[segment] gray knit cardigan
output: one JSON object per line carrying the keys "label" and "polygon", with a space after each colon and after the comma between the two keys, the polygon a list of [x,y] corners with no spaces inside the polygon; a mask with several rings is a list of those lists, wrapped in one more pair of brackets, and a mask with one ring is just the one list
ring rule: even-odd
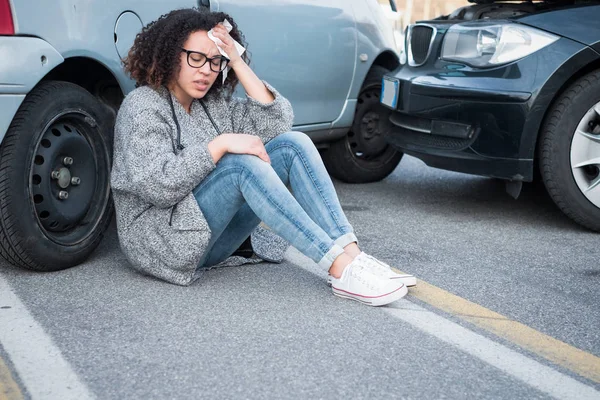
{"label": "gray knit cardigan", "polygon": [[[199,102],[194,100],[189,115],[173,96],[173,101],[181,132],[182,151],[175,148],[177,129],[170,107],[168,90],[143,86],[132,91],[124,100],[118,114],[115,128],[113,164],[111,182],[116,212],[118,236],[122,250],[133,267],[143,273],[180,285],[189,285],[197,278],[196,268],[207,248],[211,233],[208,224],[191,191],[216,167],[206,145],[219,134]],[[271,103],[263,104],[250,97],[242,99],[211,92],[203,100],[221,133],[245,133],[257,135],[265,143],[281,133],[292,130],[293,112],[290,103],[273,88],[265,83],[276,99]],[[241,257],[230,257],[218,265],[237,265],[247,262],[273,261],[280,262],[289,244],[271,231],[259,226],[250,237],[257,259],[245,259]]]}

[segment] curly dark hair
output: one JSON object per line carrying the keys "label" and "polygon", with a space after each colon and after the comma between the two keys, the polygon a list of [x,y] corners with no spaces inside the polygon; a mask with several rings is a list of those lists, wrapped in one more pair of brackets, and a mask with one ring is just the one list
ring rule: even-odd
{"label": "curly dark hair", "polygon": [[[233,27],[229,35],[243,46],[248,47],[244,37],[231,16],[222,12],[213,12],[200,8],[190,8],[171,11],[145,26],[137,35],[133,45],[124,61],[125,71],[135,80],[137,87],[147,85],[156,88],[169,84],[177,75],[180,69],[180,55],[184,42],[188,39],[189,35],[197,31],[208,31],[226,18]],[[234,71],[230,70],[224,83],[221,78],[216,79],[210,92],[224,90],[231,94],[238,83],[238,79]],[[241,57],[248,63],[250,61],[246,51]]]}

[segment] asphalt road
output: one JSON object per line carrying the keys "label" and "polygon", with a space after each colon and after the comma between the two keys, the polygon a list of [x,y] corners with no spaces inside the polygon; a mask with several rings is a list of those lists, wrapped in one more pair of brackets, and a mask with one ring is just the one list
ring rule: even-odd
{"label": "asphalt road", "polygon": [[[128,268],[113,229],[86,264],[56,273],[31,273],[0,263],[0,358],[10,375],[3,380],[0,366],[0,399],[12,379],[19,393],[11,398],[96,398],[105,399],[169,398],[176,399],[223,398],[413,398],[417,399],[510,398],[600,398],[600,264],[600,236],[580,228],[562,215],[540,187],[526,186],[519,200],[509,198],[501,181],[431,169],[414,158],[406,157],[392,175],[380,183],[361,185],[335,184],[343,206],[365,250],[403,271],[415,274],[423,283],[392,307],[372,308],[333,296],[325,281],[325,272],[291,248],[284,264],[262,264],[209,271],[201,281],[185,289],[145,277]],[[493,333],[468,319],[471,311],[485,308],[506,318],[506,324]],[[426,288],[437,296],[445,291],[457,296],[437,302],[417,292]],[[540,347],[554,348],[561,342],[557,362],[546,357]],[[515,338],[515,328],[525,326],[538,336]],[[443,307],[456,300],[465,312],[450,313]],[[576,367],[589,365],[587,376]]]}

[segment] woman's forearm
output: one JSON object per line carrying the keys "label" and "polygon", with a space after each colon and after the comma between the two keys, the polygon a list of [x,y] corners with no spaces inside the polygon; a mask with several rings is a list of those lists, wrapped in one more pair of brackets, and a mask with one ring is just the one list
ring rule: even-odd
{"label": "woman's forearm", "polygon": [[212,157],[215,164],[224,156],[227,151],[227,145],[223,139],[223,136],[218,136],[214,139],[208,143],[208,150]]}
{"label": "woman's forearm", "polygon": [[235,65],[232,65],[232,68],[235,72],[240,82],[244,88],[248,96],[262,103],[270,103],[274,101],[274,95],[268,90],[264,84],[252,70],[244,61],[243,59],[239,59]]}

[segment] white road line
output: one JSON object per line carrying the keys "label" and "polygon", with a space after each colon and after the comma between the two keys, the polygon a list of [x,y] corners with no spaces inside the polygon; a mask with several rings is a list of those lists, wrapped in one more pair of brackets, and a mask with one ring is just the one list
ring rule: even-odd
{"label": "white road line", "polygon": [[4,278],[0,275],[0,342],[15,368],[18,375],[33,400],[58,399],[65,400],[69,399],[78,400],[93,399],[94,397],[83,382],[77,376],[40,324],[38,324]]}
{"label": "white road line", "polygon": [[556,398],[580,400],[590,399],[600,399],[600,393],[593,388],[582,383],[509,348],[444,318],[417,305],[405,300],[388,306],[384,310],[394,317],[404,321],[425,332],[468,353],[535,388]]}
{"label": "white road line", "polygon": [[[600,392],[591,387],[580,382],[541,363],[466,328],[405,299],[384,307],[384,310],[393,317],[408,323],[414,327],[431,335],[491,365],[525,383],[541,391],[561,400],[596,400],[600,399]],[[291,246],[286,255],[286,259],[298,266],[326,280],[327,272],[318,267],[314,262],[303,255]]]}

